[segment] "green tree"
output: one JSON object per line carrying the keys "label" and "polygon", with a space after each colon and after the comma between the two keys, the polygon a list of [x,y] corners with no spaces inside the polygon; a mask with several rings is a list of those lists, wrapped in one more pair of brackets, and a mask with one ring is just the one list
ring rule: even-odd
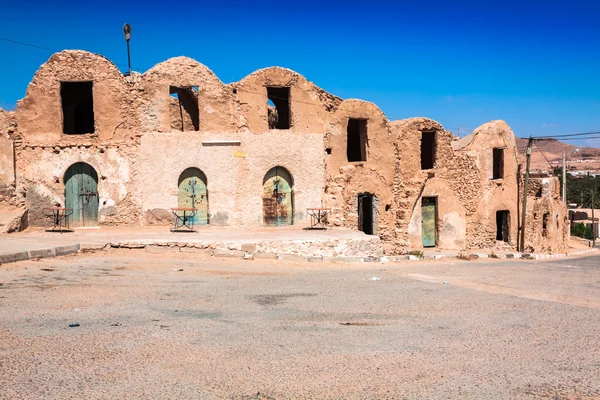
{"label": "green tree", "polygon": [[575,223],[571,228],[571,235],[579,237],[590,240],[593,240],[593,231],[591,227],[589,227],[582,223]]}

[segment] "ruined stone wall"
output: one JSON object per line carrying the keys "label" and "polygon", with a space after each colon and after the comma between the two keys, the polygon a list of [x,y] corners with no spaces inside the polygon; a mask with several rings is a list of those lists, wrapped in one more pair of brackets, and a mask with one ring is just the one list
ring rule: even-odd
{"label": "ruined stone wall", "polygon": [[[465,247],[466,218],[473,209],[473,198],[479,193],[479,182],[473,169],[474,161],[471,157],[462,155],[456,156],[451,146],[454,136],[435,121],[424,118],[413,118],[394,122],[391,126],[399,156],[395,167],[397,177],[394,189],[395,201],[397,209],[396,218],[396,227],[398,239],[395,243],[399,252],[408,248],[422,248],[421,203],[423,197],[437,197],[438,215],[437,229],[438,233],[438,246],[443,248],[460,249]],[[435,132],[435,161],[432,169],[421,169],[421,148],[422,132]]]}
{"label": "ruined stone wall", "polygon": [[[18,102],[16,113],[18,128],[16,147],[17,181],[17,193],[28,204],[30,225],[40,225],[44,224],[42,208],[65,203],[64,173],[75,162],[84,162],[92,166],[98,174],[99,210],[99,224],[130,224],[139,222],[139,196],[134,177],[139,145],[139,126],[131,84],[110,61],[101,56],[87,52],[67,50],[53,55],[37,72],[27,90],[26,97]],[[94,133],[74,134],[63,133],[63,116],[61,102],[61,82],[92,81]]]}
{"label": "ruined stone wall", "polygon": [[568,251],[568,241],[570,237],[568,215],[568,210],[561,198],[560,193],[561,189],[559,180],[555,177],[545,177],[541,178],[530,178],[528,190],[526,226],[525,233],[525,251],[537,253],[562,253]]}
{"label": "ruined stone wall", "polygon": [[[199,132],[233,132],[243,130],[247,124],[241,113],[232,88],[222,83],[219,79],[210,69],[196,61],[187,57],[176,57],[158,64],[143,74],[135,83],[134,92],[136,99],[136,111],[141,122],[140,126],[141,132],[166,132],[180,130],[172,127],[172,121],[178,112],[173,110],[174,101],[169,92],[169,87],[191,88],[196,94],[198,100],[199,122]],[[190,121],[185,125],[190,128]]]}
{"label": "ruined stone wall", "polygon": [[16,129],[16,123],[14,119],[14,112],[10,112],[0,109],[0,189],[14,184],[14,151],[13,147],[14,145],[12,135]]}
{"label": "ruined stone wall", "polygon": [[267,87],[290,87],[289,99],[291,106],[289,132],[324,134],[332,113],[342,101],[340,99],[322,90],[301,75],[291,70],[279,67],[273,67],[259,70],[249,75],[237,83],[231,85],[232,89],[239,107],[240,115],[246,122],[247,129],[254,133],[269,132],[268,117],[268,106]]}
{"label": "ruined stone wall", "polygon": [[[479,194],[473,198],[473,211],[469,217],[467,228],[467,248],[492,248],[503,245],[496,241],[496,212],[505,210],[509,212],[510,218],[509,224],[510,228],[509,240],[505,247],[514,248],[517,244],[517,233],[519,224],[517,209],[518,196],[517,189],[517,150],[514,135],[510,127],[503,121],[492,121],[477,128],[472,134],[453,143],[453,147],[458,154],[465,154],[474,159],[479,182]],[[493,150],[495,149],[503,149],[503,177],[494,180],[493,173]]]}
{"label": "ruined stone wall", "polygon": [[[366,193],[374,197],[374,233],[381,237],[386,255],[422,247],[422,219],[421,204],[423,197],[437,197],[437,246],[451,250],[517,245],[517,162],[514,136],[508,124],[497,120],[481,126],[466,138],[458,139],[432,119],[416,118],[390,122],[375,104],[359,100],[343,100],[328,93],[294,71],[278,67],[260,69],[236,83],[224,84],[209,68],[187,57],[176,57],[158,64],[144,73],[124,77],[110,61],[101,56],[82,51],[64,51],[53,55],[36,73],[14,115],[0,111],[0,129],[10,130],[10,141],[15,144],[17,193],[30,207],[30,221],[41,223],[41,208],[55,203],[64,204],[64,172],[74,162],[87,162],[99,174],[100,224],[163,224],[171,221],[170,208],[177,206],[177,180],[185,168],[197,167],[207,176],[210,224],[258,227],[262,222],[262,180],[269,169],[278,165],[287,169],[293,178],[294,224],[305,225],[308,221],[307,208],[324,206],[333,209],[327,221],[334,226],[359,229],[358,197]],[[60,82],[91,81],[93,93],[94,133],[64,134]],[[357,160],[348,158],[348,128],[350,119],[360,121],[365,153]],[[435,132],[435,159],[432,168],[421,169],[421,132]],[[496,212],[506,210],[510,214],[508,243],[497,243]],[[550,227],[543,237],[531,236],[532,247],[548,238],[556,249],[565,229],[558,227],[556,236]],[[493,149],[503,149],[503,177],[493,177]],[[562,217],[560,207],[550,198],[531,203]],[[269,105],[269,101],[289,106],[289,127],[277,126],[286,112]],[[10,175],[2,155],[7,152],[0,141],[0,180]]]}
{"label": "ruined stone wall", "polygon": [[[170,223],[170,208],[177,207],[178,179],[181,173],[189,167],[199,168],[207,177],[209,223],[215,225],[244,226],[262,226],[262,206],[263,178],[272,167],[280,166],[288,170],[293,180],[294,224],[305,226],[308,222],[307,207],[319,207],[322,198],[324,177],[323,137],[319,135],[275,131],[258,135],[247,132],[238,132],[203,135],[195,133],[148,133],[143,136],[141,149],[140,182],[145,223]],[[194,151],[182,151],[181,143]],[[157,153],[161,153],[161,162],[156,162]],[[233,140],[239,141],[239,145],[225,142]]]}
{"label": "ruined stone wall", "polygon": [[104,144],[90,144],[83,146],[47,146],[26,145],[19,149],[17,160],[19,179],[19,190],[24,191],[20,194],[26,199],[29,212],[29,225],[40,226],[44,224],[42,208],[58,204],[65,207],[65,173],[70,166],[78,162],[84,162],[92,166],[98,174],[99,218],[99,223],[111,225],[138,223],[140,198],[137,194],[134,162],[137,158],[136,147]]}
{"label": "ruined stone wall", "polygon": [[[510,214],[510,229],[509,242],[504,246],[515,247],[517,234],[516,150],[514,136],[507,124],[502,121],[493,121],[478,128],[469,136],[461,139],[457,138],[436,122],[425,118],[412,118],[407,120],[395,121],[391,124],[396,140],[396,146],[399,156],[396,166],[396,181],[394,187],[397,211],[396,219],[397,249],[422,247],[422,224],[421,206],[423,197],[435,197],[437,201],[437,246],[442,248],[457,249],[493,248],[499,245],[496,239],[496,211],[507,210]],[[421,169],[421,141],[423,132],[435,132],[435,161],[432,169]],[[504,172],[502,179],[493,179],[493,148],[504,148]]]}
{"label": "ruined stone wall", "polygon": [[[394,201],[392,189],[394,181],[394,168],[396,153],[387,118],[379,108],[372,103],[351,99],[341,103],[327,126],[327,133],[325,137],[325,154],[327,177],[324,205],[333,209],[328,221],[334,225],[358,229],[358,196],[362,194],[372,194],[375,198],[374,216],[375,232],[384,242],[391,242],[395,236],[394,223]],[[347,129],[350,118],[366,121],[366,161],[349,162],[347,155],[348,140]]]}

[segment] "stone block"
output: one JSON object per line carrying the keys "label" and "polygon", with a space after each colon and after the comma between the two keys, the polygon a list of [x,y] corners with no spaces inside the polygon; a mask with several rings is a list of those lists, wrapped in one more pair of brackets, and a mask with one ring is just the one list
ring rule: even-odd
{"label": "stone block", "polygon": [[30,259],[37,258],[46,258],[53,257],[57,254],[54,248],[48,248],[44,249],[40,249],[27,251],[29,260]]}
{"label": "stone block", "polygon": [[63,256],[65,255],[77,253],[79,251],[80,245],[78,244],[74,244],[76,245],[69,245],[57,247],[55,249],[56,256]]}
{"label": "stone block", "polygon": [[1,254],[0,257],[0,264],[6,263],[13,262],[23,261],[28,259],[28,252],[17,252],[15,253]]}
{"label": "stone block", "polygon": [[244,257],[246,253],[244,251],[238,250],[233,250],[220,248],[216,248],[213,253],[213,256],[218,257],[240,258]]}
{"label": "stone block", "polygon": [[248,252],[255,252],[257,247],[256,243],[242,243],[241,248],[241,250]]}
{"label": "stone block", "polygon": [[306,257],[296,254],[277,254],[278,258],[287,261],[306,261]]}
{"label": "stone block", "polygon": [[277,257],[277,253],[265,252],[254,252],[253,255],[255,259],[276,259]]}

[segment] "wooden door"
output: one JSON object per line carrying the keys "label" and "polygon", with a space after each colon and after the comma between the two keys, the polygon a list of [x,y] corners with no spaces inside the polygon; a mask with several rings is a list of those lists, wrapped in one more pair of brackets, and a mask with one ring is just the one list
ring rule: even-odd
{"label": "wooden door", "polygon": [[73,210],[68,222],[74,227],[96,226],[98,222],[98,217],[99,199],[97,187],[98,187],[98,176],[94,168],[82,161],[71,166],[67,171],[64,178],[65,186],[65,207],[74,209]]}
{"label": "wooden door", "polygon": [[193,220],[194,225],[208,225],[208,207],[207,184],[206,177],[202,171],[196,168],[188,168],[180,175],[178,189],[178,207],[183,208],[196,208],[197,212]]}
{"label": "wooden door", "polygon": [[437,240],[437,211],[436,198],[428,197],[424,197],[422,200],[421,214],[422,216],[422,243],[423,247],[435,247]]}
{"label": "wooden door", "polygon": [[292,225],[293,221],[293,212],[292,183],[291,176],[285,168],[279,167],[275,167],[268,172],[264,179],[263,188],[263,224],[269,226],[281,226]]}

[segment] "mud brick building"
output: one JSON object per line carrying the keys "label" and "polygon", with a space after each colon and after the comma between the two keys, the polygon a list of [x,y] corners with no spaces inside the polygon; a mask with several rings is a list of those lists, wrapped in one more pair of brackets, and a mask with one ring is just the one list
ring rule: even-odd
{"label": "mud brick building", "polygon": [[[138,75],[124,76],[112,62],[102,56],[83,51],[64,51],[55,54],[40,67],[14,112],[0,112],[0,178],[5,189],[4,202],[27,207],[29,225],[40,225],[43,220],[42,208],[57,203],[74,209],[73,226],[170,224],[170,208],[179,206],[198,207],[197,224],[249,227],[294,225],[305,226],[309,219],[307,207],[331,207],[328,225],[356,229],[381,237],[386,253],[401,253],[411,248],[434,247],[449,249],[467,249],[516,246],[518,227],[518,159],[513,132],[503,120],[486,123],[465,138],[457,138],[435,121],[421,117],[391,122],[375,104],[355,99],[344,100],[326,92],[294,71],[278,67],[258,70],[238,82],[226,84],[201,63],[186,57],[171,58]],[[556,232],[567,230],[560,200],[548,194],[546,202],[537,201],[535,214],[550,213]],[[530,248],[564,248],[564,234],[528,235]]]}

